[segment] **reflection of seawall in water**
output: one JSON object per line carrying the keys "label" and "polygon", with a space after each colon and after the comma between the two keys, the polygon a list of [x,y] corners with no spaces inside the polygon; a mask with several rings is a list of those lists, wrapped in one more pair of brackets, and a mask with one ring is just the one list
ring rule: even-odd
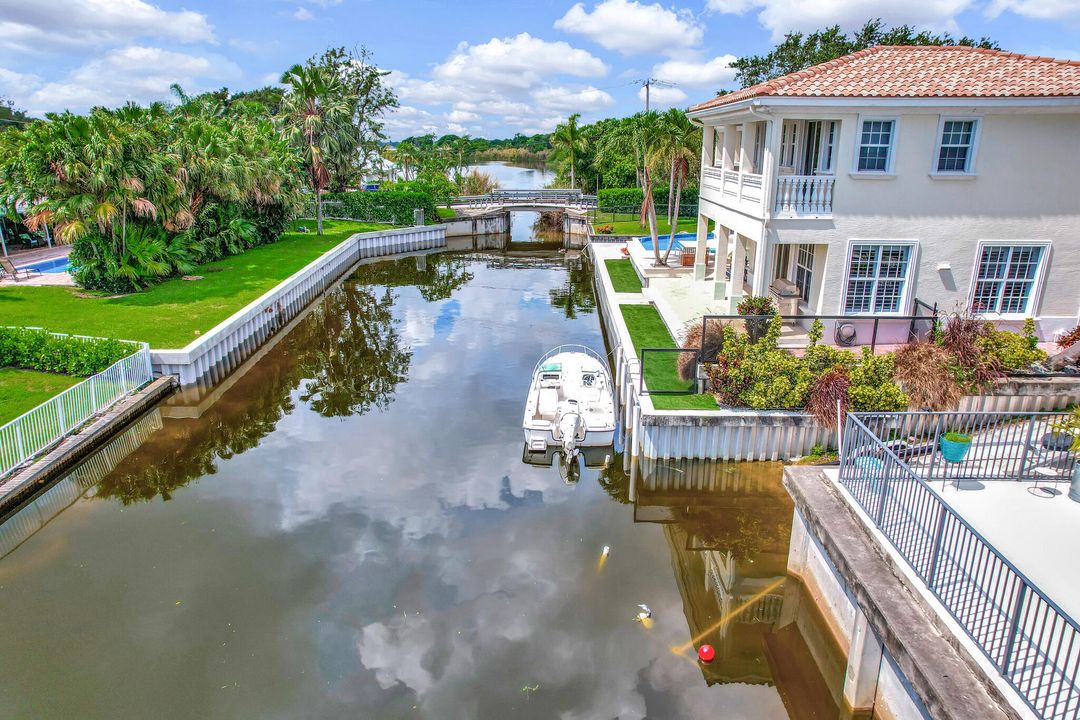
{"label": "reflection of seawall in water", "polygon": [[122,461],[144,443],[153,433],[162,428],[162,416],[155,408],[142,416],[119,435],[52,486],[20,508],[0,525],[0,558],[6,556],[95,486]]}
{"label": "reflection of seawall in water", "polygon": [[[782,484],[781,467],[778,463],[740,463],[694,460],[670,461],[643,460],[635,462],[636,484],[635,521],[662,522],[689,632],[689,642],[672,650],[693,659],[697,648],[706,643],[716,648],[716,659],[710,664],[697,664],[707,684],[740,683],[775,685],[791,718],[837,718],[841,702],[846,662],[840,646],[801,583],[786,574],[793,504]],[[620,473],[621,464],[616,463],[610,473]],[[615,486],[619,481],[609,476],[605,481]]]}

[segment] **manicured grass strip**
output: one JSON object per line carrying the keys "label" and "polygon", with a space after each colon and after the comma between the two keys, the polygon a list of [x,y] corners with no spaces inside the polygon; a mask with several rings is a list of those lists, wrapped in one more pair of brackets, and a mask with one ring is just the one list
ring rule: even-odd
{"label": "manicured grass strip", "polygon": [[254,248],[243,253],[198,267],[190,274],[204,278],[197,281],[171,279],[142,292],[115,298],[87,297],[78,288],[7,286],[0,288],[0,325],[38,326],[50,331],[144,341],[156,348],[179,348],[186,345],[280,282],[355,233],[384,229],[387,225],[333,220],[324,221],[324,235],[314,234],[314,220],[293,222],[293,228],[302,224],[309,229],[308,233],[286,232],[278,242]]}
{"label": "manicured grass strip", "polygon": [[[641,350],[649,348],[678,348],[658,311],[651,305],[621,305],[620,309],[629,331],[636,355],[641,358]],[[645,384],[651,393],[667,391],[684,391],[696,389],[696,381],[684,381],[678,376],[677,367],[679,353],[671,352],[662,353],[646,353],[642,368]]]}
{"label": "manicured grass strip", "polygon": [[78,377],[11,368],[0,368],[0,425],[3,425],[25,413],[59,393],[83,380]]}
{"label": "manicured grass strip", "polygon": [[448,219],[456,217],[456,211],[451,208],[437,207],[436,211],[439,218]]}
{"label": "manicured grass strip", "polygon": [[604,261],[615,292],[624,293],[641,293],[642,289],[640,279],[634,269],[631,260],[627,259],[608,259]]}
{"label": "manicured grass strip", "polygon": [[[593,226],[594,232],[606,225],[611,225],[613,229],[612,234],[625,235],[636,235],[643,236],[649,234],[648,226],[640,224],[637,214],[620,214],[614,215],[615,220],[606,220],[598,219]],[[697,224],[696,220],[692,218],[682,218],[677,224],[677,232],[696,232]],[[670,225],[665,218],[657,218],[658,235],[670,234]],[[613,217],[608,214],[608,218]]]}
{"label": "manicured grass strip", "polygon": [[712,394],[666,395],[651,394],[650,398],[655,409],[660,410],[715,410],[718,406],[716,401]]}

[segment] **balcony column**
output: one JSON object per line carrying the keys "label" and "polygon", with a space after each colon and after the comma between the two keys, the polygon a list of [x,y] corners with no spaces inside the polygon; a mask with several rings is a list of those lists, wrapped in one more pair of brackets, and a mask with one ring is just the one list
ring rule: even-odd
{"label": "balcony column", "polygon": [[722,158],[724,170],[733,170],[739,149],[736,143],[737,139],[736,125],[728,124],[723,126],[724,135],[723,140],[723,156]]}
{"label": "balcony column", "polygon": [[742,131],[740,150],[740,171],[744,173],[753,173],[758,171],[753,165],[753,157],[754,139],[756,123],[744,123],[741,125]]}

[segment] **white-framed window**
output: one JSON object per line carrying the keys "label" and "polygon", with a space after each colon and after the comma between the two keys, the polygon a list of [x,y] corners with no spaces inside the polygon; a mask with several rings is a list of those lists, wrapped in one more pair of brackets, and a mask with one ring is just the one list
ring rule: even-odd
{"label": "white-framed window", "polygon": [[908,241],[853,241],[850,246],[847,275],[845,289],[844,312],[851,314],[901,314],[906,307],[911,274],[914,263],[915,243]]}
{"label": "white-framed window", "polygon": [[775,246],[775,261],[773,271],[774,275],[773,279],[787,278],[790,265],[790,253],[791,245],[787,244],[780,244]]}
{"label": "white-framed window", "polygon": [[779,165],[782,167],[794,168],[796,163],[797,144],[798,136],[798,124],[793,121],[784,121],[782,127],[782,132]]}
{"label": "white-framed window", "polygon": [[864,118],[860,120],[857,136],[857,147],[855,155],[855,169],[856,173],[879,174],[889,174],[892,170],[897,127],[896,119]]}
{"label": "white-framed window", "polygon": [[798,253],[796,257],[795,278],[795,283],[799,291],[801,299],[805,302],[809,302],[813,273],[815,246],[812,244],[800,244],[798,247]]}
{"label": "white-framed window", "polygon": [[1017,242],[984,242],[979,246],[972,286],[971,307],[973,312],[1006,315],[1029,315],[1033,312],[1037,299],[1040,281],[1049,248],[1049,243]]}
{"label": "white-framed window", "polygon": [[943,118],[939,130],[937,151],[935,156],[934,173],[947,174],[973,174],[979,123],[977,119],[969,118]]}

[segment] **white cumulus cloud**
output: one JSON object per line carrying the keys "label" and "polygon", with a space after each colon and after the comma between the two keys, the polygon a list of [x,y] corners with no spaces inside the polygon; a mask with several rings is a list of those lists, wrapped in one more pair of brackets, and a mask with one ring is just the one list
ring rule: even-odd
{"label": "white cumulus cloud", "polygon": [[493,38],[485,43],[474,45],[461,43],[447,60],[433,70],[434,77],[445,82],[492,88],[529,88],[551,74],[569,75],[579,77],[596,77],[605,75],[608,67],[598,58],[588,52],[561,41],[553,42],[540,39],[523,32],[511,38]]}
{"label": "white cumulus cloud", "polygon": [[994,18],[1006,11],[1031,19],[1046,20],[1073,18],[1080,16],[1080,0],[994,0],[987,6],[986,13],[989,17]]}
{"label": "white cumulus cloud", "polygon": [[210,85],[233,81],[243,75],[238,67],[224,58],[193,55],[154,47],[130,46],[107,52],[102,56],[93,58],[61,80],[40,85],[26,96],[24,104],[35,113],[64,110],[84,111],[93,106],[116,106],[130,101],[145,103],[169,98],[171,84],[178,83],[190,92],[203,89]]}
{"label": "white cumulus cloud", "polygon": [[313,19],[314,16],[312,12],[306,8],[301,6],[302,7],[297,7],[292,16],[295,19],[299,21],[307,21]]}
{"label": "white cumulus cloud", "polygon": [[[861,26],[869,18],[879,18],[887,25],[909,24],[921,29],[957,32],[956,16],[973,5],[973,0],[877,0],[869,11],[865,0],[818,0],[812,3],[801,0],[708,0],[707,7],[715,12],[740,14],[757,9],[759,22],[771,31],[773,40],[779,40],[787,31],[811,31],[835,24],[850,30]],[[1007,2],[1036,2],[1036,0],[1003,0]],[[1052,0],[1061,3],[1076,0]]]}
{"label": "white cumulus cloud", "polygon": [[[676,87],[666,87],[652,86],[649,93],[650,109],[658,109],[669,107],[682,106],[688,98],[688,94]],[[646,90],[643,86],[639,91],[638,96],[641,101],[645,102]]]}
{"label": "white cumulus cloud", "polygon": [[669,9],[658,3],[647,4],[633,0],[603,0],[589,12],[581,1],[572,7],[553,25],[564,32],[583,35],[602,47],[625,54],[650,53],[674,54],[700,44],[704,35],[703,28],[690,11]]}
{"label": "white cumulus cloud", "polygon": [[663,80],[677,83],[681,85],[693,87],[718,87],[734,80],[735,72],[729,65],[738,58],[732,55],[724,55],[700,62],[689,60],[673,59],[657,64],[652,71],[653,76]]}
{"label": "white cumulus cloud", "polygon": [[153,37],[188,43],[197,42],[215,42],[213,29],[204,14],[187,10],[169,11],[143,0],[0,0],[0,47],[24,52],[33,53],[130,42],[140,37]]}
{"label": "white cumulus cloud", "polygon": [[558,86],[548,86],[537,89],[532,95],[536,105],[542,112],[584,113],[610,106],[614,103],[614,98],[606,92],[590,86],[582,89],[577,89]]}

